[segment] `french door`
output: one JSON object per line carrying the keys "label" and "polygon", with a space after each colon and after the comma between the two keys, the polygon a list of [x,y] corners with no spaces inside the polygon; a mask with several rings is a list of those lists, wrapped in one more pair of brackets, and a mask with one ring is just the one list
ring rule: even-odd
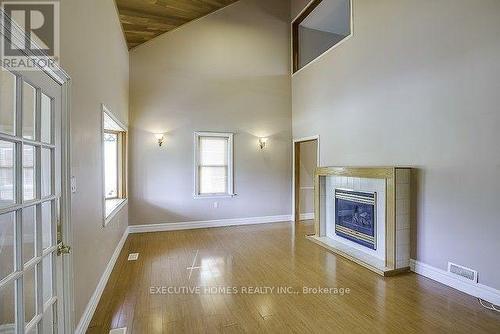
{"label": "french door", "polygon": [[62,261],[58,253],[58,245],[60,241],[59,218],[60,214],[59,203],[61,192],[61,106],[62,87],[41,70],[10,72],[2,68],[0,72],[0,333],[63,333],[62,318]]}

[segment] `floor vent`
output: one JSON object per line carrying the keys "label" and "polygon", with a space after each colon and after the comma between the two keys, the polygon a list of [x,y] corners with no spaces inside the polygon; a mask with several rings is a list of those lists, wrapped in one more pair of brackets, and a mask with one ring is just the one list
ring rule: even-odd
{"label": "floor vent", "polygon": [[476,283],[478,282],[478,272],[469,268],[456,264],[449,262],[448,265],[448,272],[449,272],[461,278],[471,282]]}
{"label": "floor vent", "polygon": [[129,253],[128,260],[129,261],[136,261],[138,259],[139,255],[139,253],[131,253],[130,255]]}

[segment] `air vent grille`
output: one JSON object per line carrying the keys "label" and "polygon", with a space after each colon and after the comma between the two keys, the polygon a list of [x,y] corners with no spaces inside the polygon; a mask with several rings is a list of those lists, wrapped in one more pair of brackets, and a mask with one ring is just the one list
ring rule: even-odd
{"label": "air vent grille", "polygon": [[134,261],[138,260],[139,254],[140,253],[130,253],[128,257],[128,261]]}
{"label": "air vent grille", "polygon": [[449,262],[448,265],[448,272],[449,272],[463,279],[476,283],[478,282],[478,275],[477,271],[471,269],[460,265]]}

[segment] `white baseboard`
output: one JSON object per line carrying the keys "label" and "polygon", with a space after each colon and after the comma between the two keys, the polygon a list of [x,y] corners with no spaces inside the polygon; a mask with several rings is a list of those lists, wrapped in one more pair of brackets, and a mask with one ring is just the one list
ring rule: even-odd
{"label": "white baseboard", "polygon": [[201,221],[170,223],[165,223],[141,225],[130,225],[128,229],[129,233],[136,233],[157,232],[181,230],[231,226],[249,225],[256,224],[261,224],[292,221],[292,215],[278,215],[276,216],[254,217],[246,218],[224,219],[219,220]]}
{"label": "white baseboard", "polygon": [[118,244],[105,269],[91,298],[88,303],[77,327],[74,334],[84,334],[87,330],[98,304],[105,287],[120,253],[127,238],[128,234],[128,227],[124,232]]}
{"label": "white baseboard", "polygon": [[500,290],[478,283],[469,282],[456,277],[447,271],[433,267],[424,263],[411,259],[410,264],[411,271],[421,275],[468,294],[492,303],[496,305],[500,305]]}
{"label": "white baseboard", "polygon": [[314,212],[310,212],[312,213],[303,213],[299,214],[299,219],[302,220],[310,220],[314,219],[315,215]]}

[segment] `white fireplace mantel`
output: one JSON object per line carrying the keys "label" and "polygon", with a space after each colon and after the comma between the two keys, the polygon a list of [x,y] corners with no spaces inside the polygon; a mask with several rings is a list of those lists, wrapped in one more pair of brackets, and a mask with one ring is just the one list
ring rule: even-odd
{"label": "white fireplace mantel", "polygon": [[[400,167],[321,167],[316,169],[315,178],[315,235],[308,238],[314,242],[367,268],[384,276],[390,275],[409,270],[410,248],[410,208],[411,198],[410,183],[411,169]],[[354,191],[377,193],[376,212],[376,235],[377,245],[375,250],[359,244],[343,237],[335,232],[335,212],[334,195],[335,189],[346,189]]]}

